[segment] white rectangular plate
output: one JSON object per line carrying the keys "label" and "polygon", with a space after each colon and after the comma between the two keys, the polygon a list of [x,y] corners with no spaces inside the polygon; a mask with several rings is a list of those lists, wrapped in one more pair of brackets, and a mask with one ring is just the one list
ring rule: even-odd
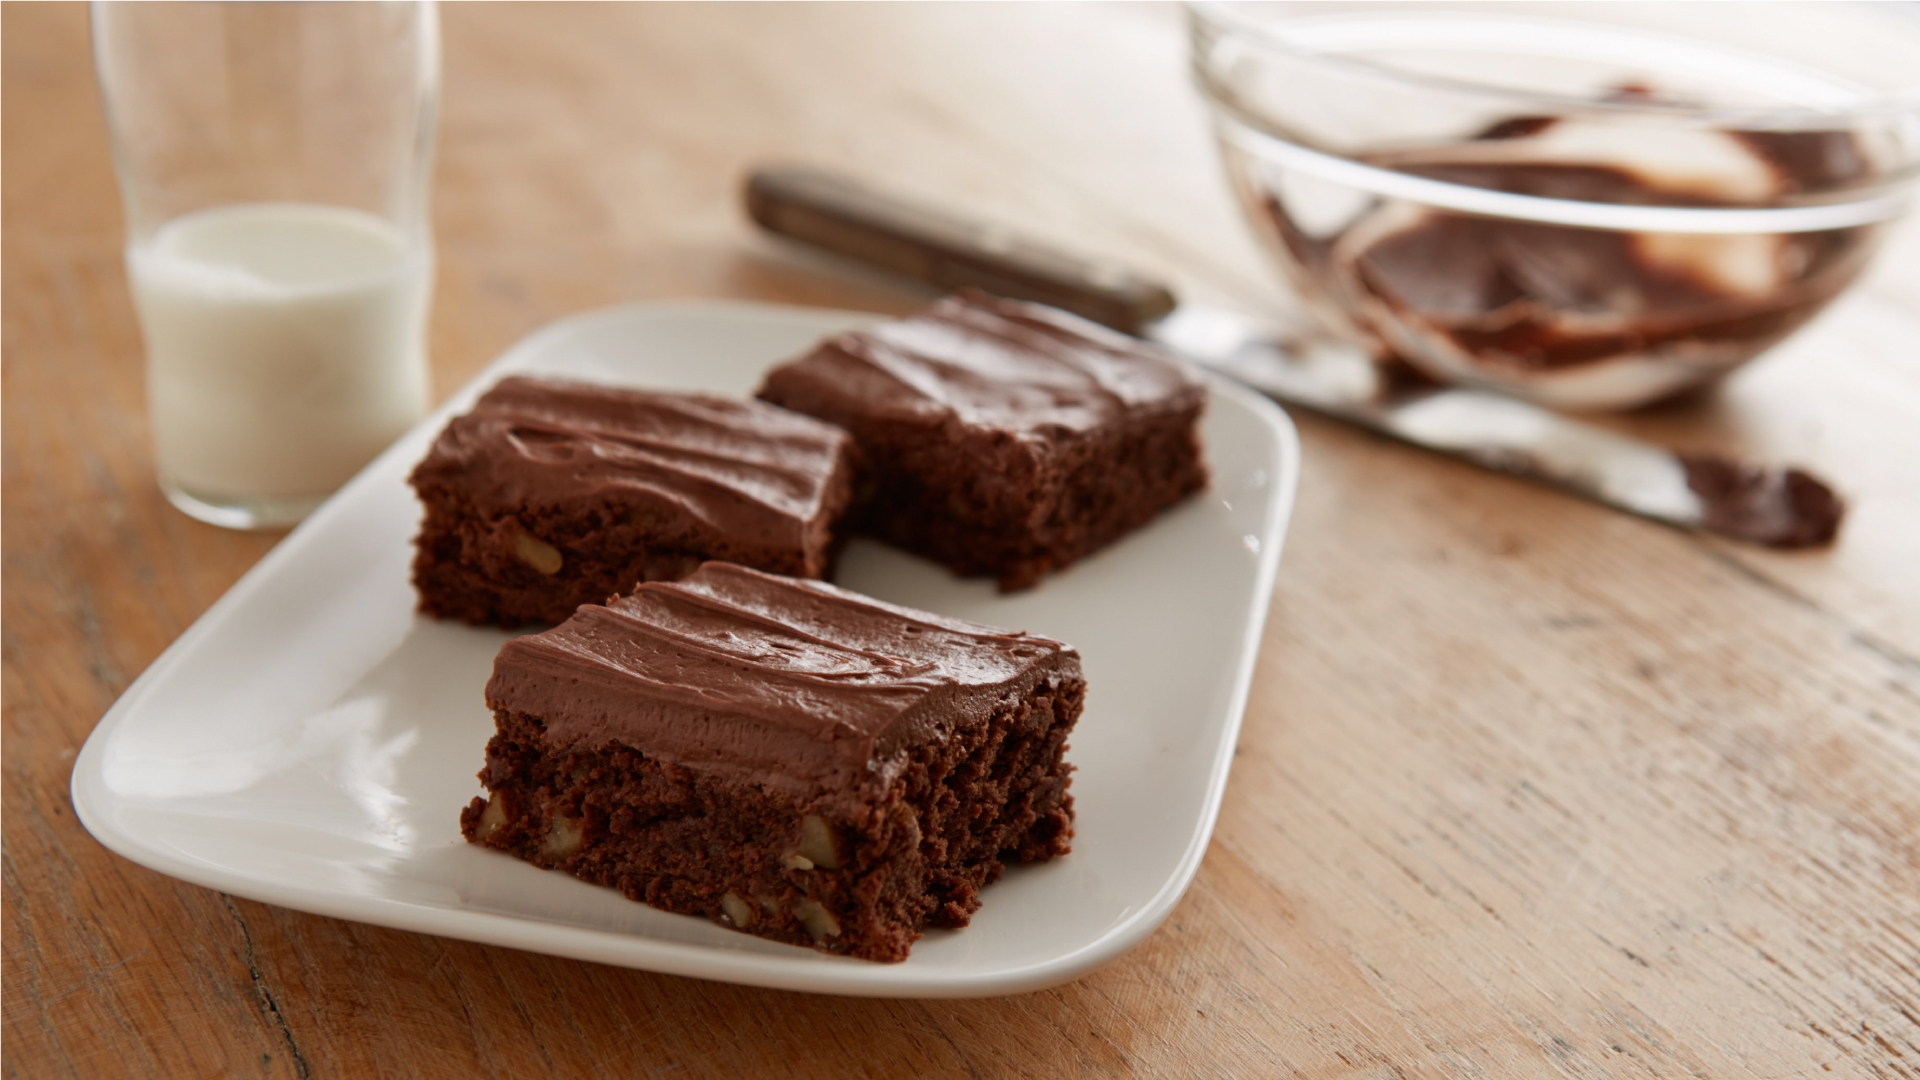
{"label": "white rectangular plate", "polygon": [[1028,991],[1077,977],[1140,942],[1170,911],[1197,871],[1221,801],[1296,482],[1299,445],[1280,409],[1247,390],[1215,380],[1203,430],[1215,485],[1112,547],[1027,592],[1009,596],[878,544],[856,541],[842,559],[838,583],[890,601],[1066,640],[1082,650],[1090,700],[1070,743],[1078,821],[1072,854],[1044,865],[1015,868],[988,890],[970,928],[927,933],[904,963],[889,965],[814,954],[631,902],[616,893],[464,843],[457,814],[473,795],[493,721],[481,695],[496,651],[511,636],[418,617],[407,573],[420,510],[404,479],[442,425],[506,372],[551,373],[639,387],[749,395],[766,368],[871,315],[758,305],[699,303],[618,307],[565,319],[527,338],[378,459],[266,556],[143,674],[98,724],[76,762],[71,789],[80,819],[104,845],[139,864],[212,889],[322,915],[668,973],[797,990],[900,997],[980,996]]}

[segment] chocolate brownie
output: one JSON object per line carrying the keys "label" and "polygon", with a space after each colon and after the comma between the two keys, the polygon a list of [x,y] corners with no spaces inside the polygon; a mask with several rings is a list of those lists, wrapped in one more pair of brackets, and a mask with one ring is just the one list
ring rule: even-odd
{"label": "chocolate brownie", "polygon": [[1086,691],[1077,652],[1060,642],[894,606],[825,584],[774,576],[724,563],[708,563],[679,583],[649,583],[605,606],[585,606],[559,628],[510,641],[499,653],[485,694],[497,724],[480,776],[489,796],[475,799],[460,818],[467,839],[620,891],[631,898],[768,938],[872,960],[899,961],[924,927],[963,927],[1006,862],[1046,860],[1069,850],[1073,814],[1065,743]]}
{"label": "chocolate brownie", "polygon": [[1208,482],[1196,425],[1207,397],[1204,385],[1188,365],[1157,348],[1055,309],[968,292],[942,300],[915,317],[833,337],[805,356],[771,371],[757,394],[761,399],[841,425],[853,433],[871,464],[873,491],[860,520],[863,528],[965,575],[995,576],[1003,590],[1024,588],[1120,537]]}
{"label": "chocolate brownie", "polygon": [[676,579],[711,557],[796,576],[825,576],[843,536],[839,526],[852,492],[854,447],[846,433],[816,420],[766,404],[689,394],[653,393],[565,381],[514,377],[502,381],[447,427],[409,479],[426,507],[412,572],[422,611],[434,616],[509,627],[563,621],[582,603],[598,603],[645,580]]}

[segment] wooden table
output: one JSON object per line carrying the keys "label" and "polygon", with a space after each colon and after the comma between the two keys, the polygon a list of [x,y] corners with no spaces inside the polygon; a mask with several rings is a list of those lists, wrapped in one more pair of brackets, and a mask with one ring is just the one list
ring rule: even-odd
{"label": "wooden table", "polygon": [[[915,1002],[810,997],[655,975],[316,918],[187,886],[111,856],[75,823],[67,787],[76,749],[126,684],[276,541],[190,522],[156,491],[143,410],[140,344],[122,273],[118,206],[79,6],[6,5],[4,12],[4,1028],[6,1076],[813,1076],[1916,1077],[1920,1063],[1920,235],[1907,230],[1864,284],[1806,333],[1708,398],[1635,418],[1627,425],[1678,444],[1754,451],[1808,463],[1840,482],[1854,513],[1833,551],[1783,555],[1681,534],[1304,417],[1305,476],[1230,789],[1200,876],[1166,925],[1135,952],[1077,983],[1013,999]],[[757,238],[737,209],[736,182],[749,164],[775,159],[828,163],[1166,276],[1189,295],[1258,310],[1278,303],[1274,277],[1236,219],[1185,76],[1178,12],[1159,7],[449,6],[445,9],[445,106],[436,189],[440,273],[431,334],[437,390],[445,395],[522,334],[567,312],[638,298],[717,295],[904,312],[921,298]]]}

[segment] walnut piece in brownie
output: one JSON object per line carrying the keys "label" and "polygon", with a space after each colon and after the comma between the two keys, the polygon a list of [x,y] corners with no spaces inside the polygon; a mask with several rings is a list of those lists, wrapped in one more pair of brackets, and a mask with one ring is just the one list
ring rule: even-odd
{"label": "walnut piece in brownie", "polygon": [[698,395],[647,392],[556,380],[510,377],[481,397],[472,411],[451,421],[409,479],[426,508],[412,571],[422,611],[438,617],[509,627],[563,621],[582,603],[600,603],[644,580],[677,579],[711,557],[796,576],[826,575],[842,541],[841,519],[852,493],[854,447],[846,434],[828,424],[766,404]]}
{"label": "walnut piece in brownie", "polygon": [[942,562],[962,575],[996,577],[1003,591],[1027,587],[1136,528],[1208,482],[1197,427],[1207,395],[1192,368],[1166,352],[1059,310],[968,292],[942,300],[915,317],[829,338],[807,355],[770,371],[757,394],[761,399],[835,423],[853,433],[870,464],[872,496],[861,513],[861,527],[899,546]]}
{"label": "walnut piece in brownie", "polygon": [[504,645],[485,693],[497,723],[481,776],[489,795],[474,799],[460,819],[467,839],[620,891],[633,899],[776,940],[873,960],[902,961],[924,927],[964,927],[1006,862],[1046,860],[1069,850],[1073,818],[1064,743],[1083,706],[1085,684],[1077,652],[1060,642],[897,607],[828,585],[769,575],[724,563],[708,563],[679,583],[649,583],[605,606],[582,607],[566,624]]}

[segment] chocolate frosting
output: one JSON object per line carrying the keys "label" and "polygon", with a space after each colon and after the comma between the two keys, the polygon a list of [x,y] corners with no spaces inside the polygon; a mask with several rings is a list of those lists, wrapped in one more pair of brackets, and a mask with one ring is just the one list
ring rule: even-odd
{"label": "chocolate frosting", "polygon": [[827,397],[860,399],[865,414],[924,423],[947,422],[1038,437],[1078,434],[1118,419],[1192,409],[1204,396],[1204,385],[1192,368],[1163,350],[1058,310],[969,290],[942,300],[910,318],[832,337],[806,357],[773,372],[768,382],[803,383]]}
{"label": "chocolate frosting", "polygon": [[1715,455],[1692,454],[1681,457],[1690,489],[1701,499],[1703,527],[1742,539],[1782,549],[1826,545],[1835,538],[1846,508],[1841,498],[1819,479],[1799,469],[1765,467]]}
{"label": "chocolate frosting", "polygon": [[805,547],[810,536],[825,527],[826,498],[837,471],[846,468],[851,438],[837,427],[768,404],[689,394],[654,393],[557,380],[509,376],[485,394],[469,413],[452,420],[411,477],[416,487],[433,482],[459,488],[481,515],[493,516],[594,501],[649,510],[667,520],[685,523],[693,534],[721,538],[741,546]]}
{"label": "chocolate frosting", "polygon": [[[1514,378],[1634,357],[1658,357],[1689,365],[1726,368],[1774,344],[1818,313],[1863,270],[1878,229],[1864,226],[1803,233],[1730,236],[1638,233],[1575,227],[1388,204],[1329,235],[1309,235],[1271,192],[1263,201],[1281,240],[1306,271],[1308,288],[1329,291],[1379,346],[1444,379],[1448,364]],[[1697,131],[1687,135],[1696,162],[1660,165],[1660,153],[1640,147],[1632,132],[1548,117],[1524,116],[1501,120],[1460,143],[1393,149],[1366,157],[1374,165],[1453,184],[1554,200],[1668,207],[1728,208],[1790,205],[1806,195],[1831,193],[1868,182],[1872,173],[1858,141],[1848,132]],[[1621,87],[1620,100],[1655,98],[1645,87]]]}
{"label": "chocolate frosting", "polygon": [[1079,677],[1079,654],[1061,642],[895,606],[825,584],[771,575],[726,563],[709,562],[680,583],[649,583],[603,607],[587,605],[556,629],[510,641],[499,653],[485,694],[489,705],[543,719],[550,741],[589,750],[620,742],[658,760],[729,773],[834,809],[847,821],[886,788],[904,766],[907,748],[983,716],[998,700],[1024,695],[1051,672]]}
{"label": "chocolate frosting", "polygon": [[1755,295],[1735,295],[1687,268],[1666,265],[1647,256],[1641,239],[1624,233],[1436,213],[1409,229],[1385,237],[1355,256],[1355,278],[1407,323],[1447,336],[1485,364],[1524,369],[1556,369],[1692,343],[1735,343],[1754,350],[1777,341],[1812,317],[1864,267],[1862,229],[1779,237],[1780,259],[1809,269],[1805,277]]}

